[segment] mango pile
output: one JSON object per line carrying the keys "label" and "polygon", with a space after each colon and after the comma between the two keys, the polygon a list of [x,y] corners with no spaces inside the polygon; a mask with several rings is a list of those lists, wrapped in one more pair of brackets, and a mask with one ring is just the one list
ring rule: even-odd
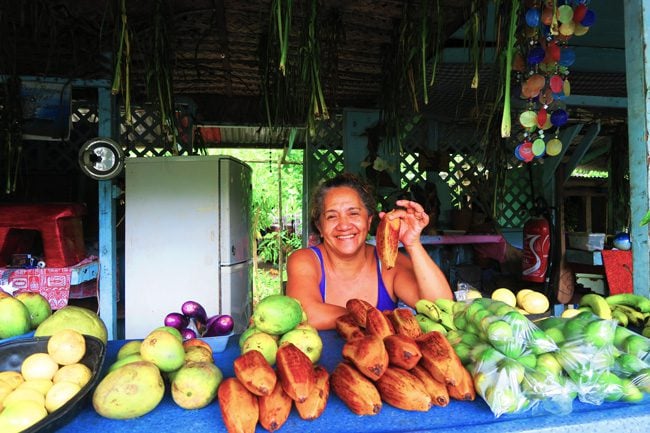
{"label": "mango pile", "polygon": [[52,315],[51,307],[47,299],[38,292],[24,292],[16,293],[14,296],[0,289],[0,340],[18,336],[26,333],[37,328],[41,323]]}
{"label": "mango pile", "polygon": [[256,306],[249,325],[241,335],[239,341],[240,350],[242,354],[252,350],[256,350],[262,353],[267,361],[271,366],[275,365],[276,355],[279,346],[286,343],[292,343],[307,355],[313,364],[320,359],[323,347],[322,340],[314,327],[308,324],[307,317],[299,301],[289,296],[276,294],[265,297]]}
{"label": "mango pile", "polygon": [[223,378],[222,372],[214,363],[212,349],[208,344],[199,339],[183,340],[179,331],[171,327],[163,326],[153,330],[142,340],[133,340],[122,346],[118,352],[116,361],[108,368],[108,372],[95,388],[92,400],[95,411],[102,416],[112,419],[128,419],[141,416],[153,410],[163,399],[166,387],[165,382],[169,383],[173,400],[179,406],[185,409],[197,409],[205,407],[215,399],[218,388]]}

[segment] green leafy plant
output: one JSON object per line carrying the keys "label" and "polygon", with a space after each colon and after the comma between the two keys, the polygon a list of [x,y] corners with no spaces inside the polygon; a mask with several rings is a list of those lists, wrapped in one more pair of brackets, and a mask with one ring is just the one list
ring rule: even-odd
{"label": "green leafy plant", "polygon": [[290,233],[286,230],[279,231],[275,231],[264,234],[258,244],[258,257],[262,260],[277,265],[280,257],[280,253],[287,255],[302,246],[302,238],[298,235],[294,233]]}

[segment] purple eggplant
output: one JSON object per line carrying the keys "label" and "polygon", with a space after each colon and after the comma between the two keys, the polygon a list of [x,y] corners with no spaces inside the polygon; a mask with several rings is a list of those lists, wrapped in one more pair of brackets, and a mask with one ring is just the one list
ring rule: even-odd
{"label": "purple eggplant", "polygon": [[189,322],[189,318],[183,314],[176,312],[172,312],[167,315],[164,320],[164,325],[172,327],[178,329],[179,331],[188,326]]}
{"label": "purple eggplant", "polygon": [[207,314],[205,310],[201,304],[195,301],[187,301],[182,304],[181,310],[183,314],[190,318],[196,319],[198,321],[205,324],[207,320]]}
{"label": "purple eggplant", "polygon": [[189,340],[187,339],[197,338],[197,336],[196,332],[192,329],[188,328],[185,328],[181,330],[181,335],[183,340]]}
{"label": "purple eggplant", "polygon": [[205,337],[214,336],[221,336],[226,335],[232,332],[234,325],[234,320],[230,315],[224,314],[222,315],[216,315],[209,318],[206,324],[206,330],[204,334]]}

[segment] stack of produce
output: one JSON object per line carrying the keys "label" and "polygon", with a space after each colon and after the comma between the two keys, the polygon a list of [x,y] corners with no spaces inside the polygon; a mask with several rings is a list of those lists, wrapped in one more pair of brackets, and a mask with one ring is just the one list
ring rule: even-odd
{"label": "stack of produce", "polygon": [[558,349],[556,343],[526,317],[514,307],[503,302],[487,298],[477,298],[470,303],[455,302],[452,307],[455,329],[448,332],[447,337],[462,361],[472,374],[477,393],[485,400],[496,417],[506,413],[521,412],[540,405],[554,413],[565,413],[570,411],[572,396],[566,380],[548,373],[545,366],[550,355]]}
{"label": "stack of produce", "polygon": [[20,371],[0,371],[0,431],[7,433],[23,431],[61,408],[76,395],[92,379],[92,370],[81,361],[86,352],[86,341],[82,334],[74,330],[66,329],[57,332],[48,339],[46,352],[36,352],[29,355],[22,361]]}
{"label": "stack of produce", "polygon": [[337,365],[331,376],[332,391],[357,415],[375,415],[381,411],[383,402],[404,410],[427,411],[433,406],[446,407],[450,399],[473,400],[476,396],[469,371],[465,368],[442,332],[434,331],[423,332],[411,309],[401,308],[382,312],[370,304],[360,299],[352,299],[345,304],[348,313],[338,318],[336,325],[337,331],[346,342],[342,350],[343,361]]}
{"label": "stack of produce", "polygon": [[14,296],[0,289],[0,340],[25,334],[31,330],[35,330],[42,322],[52,315],[51,307],[47,299],[39,293],[35,292],[24,292],[16,293]]}
{"label": "stack of produce", "polygon": [[209,316],[203,306],[199,303],[195,301],[190,300],[183,303],[181,307],[181,312],[172,312],[166,315],[164,319],[164,326],[169,326],[175,328],[180,331],[181,335],[184,340],[200,337],[205,337],[224,336],[229,334],[233,331],[234,325],[234,320],[229,314],[218,314]]}
{"label": "stack of produce", "polygon": [[208,344],[197,338],[183,340],[180,331],[173,327],[163,326],[153,330],[142,340],[132,340],[121,347],[117,354],[117,360],[108,368],[108,372],[93,392],[93,405],[97,413],[107,418],[116,419],[128,419],[142,416],[157,407],[164,395],[166,387],[165,382],[169,384],[173,400],[180,407],[187,409],[197,409],[205,407],[215,399],[218,388],[223,378],[221,370],[214,364],[212,349]]}
{"label": "stack of produce", "polygon": [[324,412],[329,397],[330,373],[321,365],[317,365],[322,349],[322,341],[316,329],[307,324],[305,314],[299,302],[293,298],[282,295],[271,295],[261,300],[256,307],[249,326],[240,338],[240,354],[233,363],[235,376],[224,379],[218,390],[218,400],[223,420],[228,432],[254,433],[258,423],[265,429],[272,432],[282,428],[294,406],[302,420],[314,420]]}
{"label": "stack of produce", "polygon": [[[637,295],[604,297],[596,294],[585,295],[572,317],[550,317],[533,323],[526,317],[526,313],[538,314],[549,307],[543,298],[536,299],[534,292],[522,291],[515,296],[510,293],[500,293],[497,299],[479,298],[466,302],[420,300],[416,305],[422,329],[442,328],[462,362],[471,372],[477,393],[486,401],[495,415],[520,412],[537,407],[555,414],[571,412],[573,399],[578,398],[585,403],[598,404],[607,401],[637,402],[650,388],[650,339],[622,326],[617,326],[612,313],[621,305],[629,318],[636,317],[635,323],[645,323],[639,317],[644,315],[643,310],[650,309],[650,301]],[[531,299],[535,300],[533,307],[528,304]]]}
{"label": "stack of produce", "polygon": [[283,295],[271,295],[264,298],[257,304],[249,325],[239,338],[239,345],[242,353],[254,350],[261,352],[272,367],[276,362],[276,353],[279,347],[286,343],[292,343],[308,356],[312,363],[316,363],[320,358],[323,347],[323,343],[316,329],[307,323],[307,317],[300,303],[294,298]]}
{"label": "stack of produce", "polygon": [[566,309],[562,316],[577,314],[582,311],[590,311],[602,318],[616,320],[620,326],[627,327],[637,330],[645,337],[650,337],[650,299],[644,296],[632,293],[625,293],[610,295],[604,297],[595,293],[590,293],[581,298],[578,308],[573,311]]}

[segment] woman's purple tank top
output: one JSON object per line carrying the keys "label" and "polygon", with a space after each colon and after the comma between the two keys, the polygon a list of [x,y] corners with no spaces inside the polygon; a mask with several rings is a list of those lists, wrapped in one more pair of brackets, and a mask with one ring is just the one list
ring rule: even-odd
{"label": "woman's purple tank top", "polygon": [[[397,307],[397,303],[392,300],[385,287],[381,274],[380,262],[375,248],[374,252],[377,265],[378,287],[377,308],[382,311],[385,310],[391,310]],[[325,286],[326,282],[325,277],[324,263],[321,251],[315,246],[310,247],[315,253],[320,263],[321,271],[321,278],[319,284],[320,293],[323,301],[325,301]]]}

